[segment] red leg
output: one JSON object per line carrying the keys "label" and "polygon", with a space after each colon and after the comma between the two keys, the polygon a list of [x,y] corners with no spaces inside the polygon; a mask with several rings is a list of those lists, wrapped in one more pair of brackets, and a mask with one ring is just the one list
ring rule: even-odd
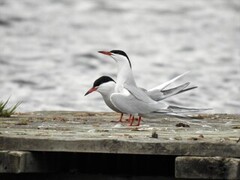
{"label": "red leg", "polygon": [[133,114],[130,122],[130,125],[131,127],[134,121],[134,117]]}
{"label": "red leg", "polygon": [[141,121],[141,116],[139,116],[138,119],[138,124],[135,126],[139,126]]}
{"label": "red leg", "polygon": [[119,120],[119,122],[122,122],[123,113],[122,112]]}
{"label": "red leg", "polygon": [[128,119],[126,119],[126,121],[131,122],[132,115],[130,114]]}

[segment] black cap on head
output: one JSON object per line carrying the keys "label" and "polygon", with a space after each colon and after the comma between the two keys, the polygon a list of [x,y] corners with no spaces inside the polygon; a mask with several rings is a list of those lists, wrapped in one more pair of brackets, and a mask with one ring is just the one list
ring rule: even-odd
{"label": "black cap on head", "polygon": [[125,52],[121,50],[112,50],[109,52],[116,54],[118,54],[124,56],[128,59],[130,67],[131,69],[132,67],[132,66],[129,58]]}
{"label": "black cap on head", "polygon": [[115,82],[111,77],[107,76],[102,76],[96,80],[95,81],[93,85],[93,87],[95,87],[99,86],[104,83],[112,81]]}

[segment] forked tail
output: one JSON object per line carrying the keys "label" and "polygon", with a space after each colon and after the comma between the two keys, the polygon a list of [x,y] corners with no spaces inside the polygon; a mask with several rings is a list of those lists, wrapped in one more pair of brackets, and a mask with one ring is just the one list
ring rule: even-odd
{"label": "forked tail", "polygon": [[212,110],[211,108],[194,108],[178,106],[173,105],[169,105],[166,109],[159,110],[155,112],[154,113],[156,117],[157,113],[159,115],[167,115],[183,118],[191,118],[191,115],[193,115],[197,113],[200,113],[205,111]]}

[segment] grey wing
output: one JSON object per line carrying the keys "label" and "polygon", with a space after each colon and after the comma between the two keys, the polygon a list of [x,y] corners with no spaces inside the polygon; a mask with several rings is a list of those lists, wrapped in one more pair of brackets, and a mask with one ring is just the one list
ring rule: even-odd
{"label": "grey wing", "polygon": [[188,72],[190,71],[186,72],[168,81],[153,88],[148,90],[149,92],[152,91],[156,90],[160,90],[160,91],[164,89],[172,83],[175,82],[175,81],[188,73],[190,73]]}
{"label": "grey wing", "polygon": [[147,93],[148,90],[144,88],[140,87],[139,86],[140,89],[146,93]]}
{"label": "grey wing", "polygon": [[143,89],[133,86],[126,84],[124,84],[125,89],[127,89],[131,95],[135,97],[137,99],[146,103],[154,103],[155,101],[148,96],[147,91],[144,91]]}
{"label": "grey wing", "polygon": [[133,114],[143,113],[143,114],[152,112],[158,110],[153,106],[150,105],[152,104],[149,104],[136,98],[136,97],[130,94],[131,95],[126,95],[119,93],[113,93],[110,98],[113,105],[122,112],[126,113],[127,114]]}
{"label": "grey wing", "polygon": [[121,113],[121,111],[115,107],[112,103],[110,99],[110,97],[105,97],[103,96],[104,101],[107,106],[114,111],[117,112]]}
{"label": "grey wing", "polygon": [[[171,96],[178,94],[182,92],[184,92],[188,90],[191,90],[189,89],[184,89],[190,84],[189,82],[184,84],[183,84],[176,87],[165,90],[161,90],[157,89],[151,91],[147,91],[147,93],[153,100],[158,101],[162,100]],[[193,88],[194,87],[190,88],[193,89]],[[196,88],[195,86],[194,88]]]}

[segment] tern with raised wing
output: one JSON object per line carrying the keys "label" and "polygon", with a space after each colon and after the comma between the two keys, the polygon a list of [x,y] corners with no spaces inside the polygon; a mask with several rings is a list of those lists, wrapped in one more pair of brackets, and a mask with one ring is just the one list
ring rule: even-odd
{"label": "tern with raised wing", "polygon": [[[85,95],[87,95],[93,92],[99,92],[102,96],[107,106],[111,109],[116,112],[121,113],[121,116],[119,121],[121,121],[123,114],[123,112],[122,112],[113,105],[111,101],[111,96],[114,92],[116,83],[111,77],[107,76],[101,76],[101,77],[94,81],[92,88],[89,89]],[[198,110],[199,109],[195,109],[191,108],[191,109],[182,108],[180,109],[182,110],[177,112],[180,113],[189,112]],[[141,116],[146,117],[151,117],[151,118],[155,117],[159,117],[159,114],[155,113],[151,113],[153,114],[141,114]],[[175,110],[179,110],[173,106],[170,108],[175,108]],[[170,90],[164,90],[168,92]],[[131,124],[129,125],[132,125],[132,121]],[[177,113],[176,111],[174,112]],[[185,92],[184,90],[183,92]],[[131,117],[130,118],[131,120]]]}
{"label": "tern with raised wing", "polygon": [[[153,114],[162,114],[177,115],[181,111],[195,111],[198,109],[173,106],[169,105],[159,100],[164,99],[164,96],[155,100],[154,99],[158,97],[156,94],[157,90],[159,93],[159,87],[164,88],[168,87],[168,83],[155,88],[151,89],[149,92],[137,86],[133,76],[132,67],[131,63],[129,58],[125,52],[120,50],[114,50],[110,51],[98,51],[100,53],[110,56],[117,62],[118,68],[117,80],[115,86],[114,93],[111,94],[110,99],[111,103],[121,112],[128,114],[133,114],[131,125],[134,119],[134,116],[139,115],[138,122],[138,126],[141,120],[141,116],[150,116]],[[187,83],[169,91],[171,95],[177,94],[182,91],[182,92],[187,91],[183,89],[190,84]],[[179,78],[177,77],[172,81],[172,82]],[[196,87],[189,88],[189,90],[195,88]],[[152,96],[151,98],[151,94],[155,94]],[[169,84],[171,84],[170,80]]]}

